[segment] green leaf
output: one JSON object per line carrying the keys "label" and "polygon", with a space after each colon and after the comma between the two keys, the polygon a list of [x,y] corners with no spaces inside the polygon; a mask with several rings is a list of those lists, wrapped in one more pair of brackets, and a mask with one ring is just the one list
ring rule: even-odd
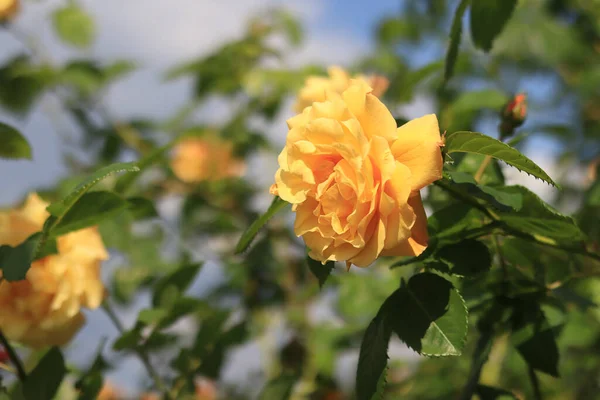
{"label": "green leaf", "polygon": [[518,211],[500,213],[502,221],[509,226],[525,233],[536,236],[541,236],[567,242],[578,242],[585,240],[585,236],[573,219],[560,213],[547,204],[535,194],[523,186],[514,185],[505,187],[501,190],[508,193],[517,193],[521,195],[523,200],[523,207]]}
{"label": "green leaf", "polygon": [[[170,150],[172,146],[176,143],[178,139],[175,139],[167,144],[153,151],[146,156],[140,160],[136,162],[131,164],[141,171],[161,160],[163,155]],[[124,194],[130,187],[135,181],[139,174],[127,174],[120,177],[116,182],[114,190],[118,193]]]}
{"label": "green leaf", "polygon": [[386,300],[375,317],[366,329],[362,342],[359,355],[356,378],[356,392],[358,400],[371,400],[378,390],[379,381],[387,366],[388,357],[387,353],[392,331],[386,310],[388,301]]}
{"label": "green leaf", "polygon": [[487,52],[491,50],[494,39],[501,33],[512,14],[517,4],[517,0],[474,0],[471,7],[470,16],[471,35],[476,46]]}
{"label": "green leaf", "polygon": [[480,400],[516,400],[517,398],[513,393],[507,390],[499,388],[478,384],[475,393],[479,396]]}
{"label": "green leaf", "polygon": [[512,333],[511,338],[512,343],[531,368],[548,374],[555,377],[559,377],[558,367],[559,353],[555,333],[543,314],[539,314],[535,320],[528,322]]}
{"label": "green leaf", "polygon": [[93,400],[97,399],[98,395],[102,388],[104,383],[103,376],[103,372],[108,370],[110,366],[106,361],[102,355],[103,350],[105,346],[106,340],[103,338],[96,351],[96,356],[90,367],[89,367],[75,383],[75,388],[79,393],[77,399],[80,400]]}
{"label": "green leaf", "polygon": [[53,228],[52,235],[61,235],[88,227],[96,225],[103,220],[111,217],[125,210],[130,205],[118,195],[114,193],[106,191],[95,191],[84,193],[78,200],[67,212]]}
{"label": "green leaf", "polygon": [[35,65],[30,61],[29,56],[20,55],[13,58],[0,68],[0,104],[7,110],[16,114],[22,115],[27,113],[41,95],[46,87],[53,79],[54,72],[50,67],[46,66]]}
{"label": "green leaf", "polygon": [[138,172],[140,169],[133,163],[115,163],[100,169],[88,177],[78,185],[61,201],[51,204],[47,209],[50,214],[60,220],[82,196],[100,181],[113,174],[124,171],[131,172]]}
{"label": "green leaf", "polygon": [[53,21],[54,27],[60,39],[64,42],[77,48],[88,48],[92,43],[95,36],[95,24],[93,19],[85,11],[75,4],[72,3],[62,8],[55,10],[53,14]]}
{"label": "green leaf", "polygon": [[275,197],[272,202],[268,210],[256,220],[252,223],[250,227],[244,232],[239,241],[236,247],[235,252],[236,254],[240,254],[248,248],[262,227],[277,213],[282,210],[290,204],[278,197]]}
{"label": "green leaf", "polygon": [[490,269],[492,260],[490,252],[486,245],[479,241],[471,239],[467,239],[462,241],[444,246],[436,252],[438,258],[449,266],[452,274],[464,276],[473,276]]}
{"label": "green leaf", "polygon": [[458,187],[457,189],[463,191],[467,194],[485,201],[493,206],[497,209],[506,211],[512,209],[517,211],[521,209],[522,205],[522,196],[518,193],[503,191],[504,187],[496,188],[478,184],[472,176],[466,173],[458,171],[450,171],[448,174],[452,181],[456,183]]}
{"label": "green leaf", "polygon": [[2,144],[0,148],[0,158],[17,159],[32,159],[32,153],[30,145],[22,134],[16,129],[6,124],[0,122],[0,140]]}
{"label": "green leaf", "polygon": [[428,219],[428,230],[432,236],[441,237],[449,237],[460,236],[461,232],[476,228],[483,226],[481,218],[483,214],[471,206],[461,202],[455,202],[433,213]]}
{"label": "green leaf", "polygon": [[444,76],[444,82],[446,82],[452,77],[461,40],[462,34],[462,19],[467,8],[471,0],[462,0],[458,6],[453,19],[450,34],[450,42],[447,53],[446,58]]}
{"label": "green leaf", "polygon": [[449,281],[434,273],[422,273],[412,277],[407,284],[404,284],[386,300],[386,317],[395,333],[411,348],[420,354],[431,356],[460,356],[465,345],[467,330],[467,309],[464,301],[458,292]]}
{"label": "green leaf", "polygon": [[283,373],[283,374],[267,382],[266,386],[263,389],[259,396],[259,400],[286,400],[290,398],[294,387],[299,378],[300,377],[293,373]]}
{"label": "green leaf", "polygon": [[152,297],[152,303],[154,307],[165,306],[165,302],[171,302],[169,299],[174,297],[177,298],[181,296],[193,281],[202,268],[202,263],[185,265],[177,269],[157,282],[154,286]]}
{"label": "green leaf", "polygon": [[308,256],[307,255],[306,260],[309,269],[317,279],[319,283],[319,287],[322,288],[334,267],[336,263],[330,261],[325,264],[315,260]]}
{"label": "green leaf", "polygon": [[153,201],[147,198],[137,196],[135,197],[131,197],[127,199],[128,207],[130,215],[136,220],[143,219],[147,219],[154,218],[159,216]]}
{"label": "green leaf", "polygon": [[0,267],[2,270],[3,278],[9,281],[15,281],[24,280],[32,262],[36,259],[51,254],[55,254],[57,251],[55,241],[47,241],[43,248],[38,249],[42,234],[38,232],[29,237],[22,243],[14,247],[7,245],[0,246]]}
{"label": "green leaf", "polygon": [[502,142],[480,133],[465,131],[458,131],[445,136],[445,149],[446,153],[462,152],[486,155],[499,159],[514,167],[546,182],[558,188],[556,183],[538,166],[532,161],[515,149]]}
{"label": "green leaf", "polygon": [[57,347],[52,347],[43,357],[31,373],[29,373],[23,387],[23,394],[26,400],[53,399],[57,392],[59,387],[63,380],[67,371],[63,357],[60,351]]}

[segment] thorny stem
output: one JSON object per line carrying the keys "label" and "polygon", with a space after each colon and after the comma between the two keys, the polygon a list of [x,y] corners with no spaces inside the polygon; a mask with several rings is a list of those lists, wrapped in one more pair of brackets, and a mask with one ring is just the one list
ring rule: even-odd
{"label": "thorny stem", "polygon": [[0,332],[0,342],[4,347],[10,359],[16,370],[19,379],[22,383],[27,379],[27,375],[25,371],[24,367],[19,357],[14,349],[1,331]]}
{"label": "thorny stem", "polygon": [[[157,389],[165,394],[165,399],[172,400],[173,398],[159,374],[156,371],[150,362],[148,355],[142,349],[138,348],[135,351],[138,356],[142,362],[144,366],[154,383]],[[111,321],[117,329],[121,334],[125,333],[125,329],[122,323],[111,306],[107,300],[102,305],[102,307],[108,316]]]}

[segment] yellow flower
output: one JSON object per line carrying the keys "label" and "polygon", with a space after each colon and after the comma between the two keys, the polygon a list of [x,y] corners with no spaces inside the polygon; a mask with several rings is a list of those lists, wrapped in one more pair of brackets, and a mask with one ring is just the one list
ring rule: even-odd
{"label": "yellow flower", "polygon": [[174,150],[174,156],[171,165],[174,174],[182,181],[188,183],[196,183],[204,181],[215,181],[230,177],[242,176],[245,171],[245,166],[244,162],[235,158],[232,152],[233,148],[232,143],[220,139],[215,135],[211,134],[199,137],[191,137],[184,139],[178,143]]}
{"label": "yellow flower", "polygon": [[[100,305],[104,296],[104,289],[100,276],[101,261],[107,259],[108,255],[96,228],[86,228],[62,236],[57,239],[58,253],[43,258],[34,262],[28,272],[25,280],[14,282],[3,280],[0,284],[0,328],[8,338],[35,348],[51,345],[65,345],[83,324],[85,319],[81,311],[83,307],[94,309]],[[48,204],[35,194],[31,194],[22,208],[0,213],[0,244],[15,246],[21,243],[33,233],[40,231],[48,215],[46,208]]]}
{"label": "yellow flower", "polygon": [[0,0],[0,21],[3,21],[12,17],[18,12],[19,8],[19,0]]}
{"label": "yellow flower", "polygon": [[[333,92],[341,94],[348,88],[352,79],[346,71],[339,67],[333,66],[328,69],[328,73],[329,77],[315,76],[311,76],[306,79],[305,85],[300,91],[294,109],[298,113],[315,102],[321,102],[326,100],[326,92]],[[355,77],[355,80],[362,80],[373,88],[372,94],[378,97],[384,94],[389,84],[388,80],[381,76],[375,76],[367,77],[362,75]]]}
{"label": "yellow flower", "polygon": [[370,265],[379,255],[418,255],[428,246],[427,222],[419,190],[441,177],[443,164],[440,148],[442,144],[436,115],[429,115],[413,120],[398,128],[390,112],[371,92],[371,88],[363,80],[353,80],[348,88],[341,95],[334,92],[327,92],[326,100],[305,108],[302,113],[288,120],[289,131],[286,144],[278,158],[279,166],[271,192],[292,204],[296,217],[294,228],[296,235],[303,237],[313,259],[320,261],[342,261],[362,267]]}

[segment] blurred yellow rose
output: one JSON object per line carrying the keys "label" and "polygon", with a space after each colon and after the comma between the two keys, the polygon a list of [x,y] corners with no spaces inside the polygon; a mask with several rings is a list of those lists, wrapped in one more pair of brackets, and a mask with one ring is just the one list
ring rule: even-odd
{"label": "blurred yellow rose", "polygon": [[206,135],[199,137],[191,137],[181,140],[174,149],[174,154],[171,167],[177,178],[186,183],[196,183],[204,181],[215,181],[230,177],[237,177],[242,175],[245,171],[245,163],[241,160],[236,159],[232,153],[233,147],[232,143],[223,140],[214,135]]}
{"label": "blurred yellow rose", "polygon": [[18,12],[19,8],[19,1],[17,0],[0,0],[0,21],[2,21],[8,19],[12,17]]}
{"label": "blurred yellow rose", "polygon": [[418,255],[426,248],[428,239],[426,217],[419,192],[425,186],[441,178],[443,164],[440,148],[442,143],[436,115],[429,115],[413,120],[398,128],[390,112],[371,92],[371,88],[363,80],[354,80],[343,93],[328,92],[325,101],[315,103],[300,114],[288,120],[289,131],[286,144],[278,158],[279,166],[271,192],[292,203],[296,216],[294,229],[296,234],[303,237],[313,259],[320,261],[342,261],[362,267],[369,266],[379,255]]}
{"label": "blurred yellow rose", "polygon": [[124,398],[120,390],[119,390],[109,382],[105,382],[101,390],[98,394],[96,400],[120,400]]}
{"label": "blurred yellow rose", "polygon": [[[95,309],[101,304],[104,294],[104,289],[100,276],[101,261],[106,259],[108,255],[96,228],[86,228],[59,237],[57,241],[58,254],[48,256],[34,262],[23,281],[11,282],[3,280],[0,284],[0,329],[10,339],[35,348],[50,345],[65,345],[85,322],[81,307]],[[32,234],[40,230],[48,215],[46,208],[48,204],[35,194],[31,194],[22,208],[0,213],[0,243],[15,246],[19,244]]]}
{"label": "blurred yellow rose", "polygon": [[[304,86],[299,92],[297,100],[293,110],[299,113],[305,108],[315,102],[321,102],[326,100],[326,92],[334,92],[340,94],[348,88],[352,79],[346,71],[339,67],[333,66],[328,69],[328,77],[318,76],[311,76],[307,78]],[[354,78],[356,80],[361,80],[372,87],[372,94],[378,97],[384,94],[389,84],[388,80],[384,77],[380,76],[371,76],[369,77],[360,75]]]}

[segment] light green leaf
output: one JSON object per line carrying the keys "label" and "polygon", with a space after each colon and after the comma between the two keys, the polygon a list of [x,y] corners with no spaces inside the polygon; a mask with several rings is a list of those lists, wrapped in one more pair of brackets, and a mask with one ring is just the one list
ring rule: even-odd
{"label": "light green leaf", "polygon": [[446,58],[444,77],[444,82],[446,82],[452,77],[454,70],[462,35],[462,19],[467,8],[471,0],[462,0],[458,6],[453,19],[450,34],[450,42],[447,53]]}
{"label": "light green leaf", "polygon": [[[165,153],[170,150],[173,145],[179,140],[176,138],[167,144],[153,151],[143,158],[135,163],[130,164],[134,166],[140,171],[144,170],[150,166],[160,161]],[[115,185],[115,191],[118,193],[124,194],[131,186],[139,175],[127,174],[120,177]]]}
{"label": "light green leaf", "polygon": [[449,281],[434,273],[422,273],[412,277],[407,284],[403,283],[400,289],[393,293],[386,302],[385,314],[395,334],[411,348],[420,354],[430,356],[456,356],[461,355],[466,342],[467,326],[467,309],[464,301],[458,292]]}
{"label": "light green leaf", "polygon": [[166,298],[169,297],[180,297],[194,280],[197,275],[201,270],[203,264],[199,263],[195,264],[185,265],[177,269],[157,282],[154,286],[152,297],[152,303],[154,307],[164,307],[166,303],[172,302]]}
{"label": "light green leaf", "polygon": [[77,48],[88,48],[92,43],[95,36],[95,24],[93,19],[85,11],[75,4],[70,4],[62,8],[57,9],[53,14],[53,21],[54,27],[60,39],[66,43]]}
{"label": "light green leaf", "polygon": [[505,25],[510,18],[517,4],[517,0],[474,0],[471,7],[470,16],[471,35],[476,46],[487,52],[491,50],[494,39],[501,33]]}
{"label": "light green leaf", "polygon": [[25,400],[53,399],[58,390],[67,371],[63,357],[60,350],[56,347],[52,347],[43,357],[31,373],[29,373],[23,387],[23,393]]}
{"label": "light green leaf", "polygon": [[0,141],[2,144],[0,147],[0,158],[17,159],[32,159],[31,147],[23,135],[16,129],[6,124],[0,122]]}
{"label": "light green leaf", "polygon": [[130,172],[137,172],[140,170],[135,163],[116,163],[102,168],[91,175],[77,186],[61,201],[51,204],[47,209],[50,214],[58,219],[62,218],[77,201],[88,191],[99,182],[109,176],[116,173],[125,171]]}
{"label": "light green leaf", "polygon": [[499,159],[514,167],[546,182],[556,187],[558,186],[543,170],[532,161],[515,149],[502,142],[480,133],[465,131],[458,131],[445,136],[445,149],[446,153],[462,152],[486,155]]}
{"label": "light green leaf", "polygon": [[275,197],[272,202],[269,208],[265,213],[252,223],[250,227],[244,232],[239,241],[236,247],[235,252],[236,254],[240,254],[248,248],[262,227],[276,214],[290,204],[278,197]]}
{"label": "light green leaf", "polygon": [[510,227],[517,229],[522,232],[554,239],[561,241],[574,242],[585,240],[585,236],[576,223],[573,218],[562,214],[547,204],[535,194],[523,186],[506,186],[502,190],[507,193],[521,194],[523,201],[523,205],[520,211],[506,212],[500,212],[501,220]]}

